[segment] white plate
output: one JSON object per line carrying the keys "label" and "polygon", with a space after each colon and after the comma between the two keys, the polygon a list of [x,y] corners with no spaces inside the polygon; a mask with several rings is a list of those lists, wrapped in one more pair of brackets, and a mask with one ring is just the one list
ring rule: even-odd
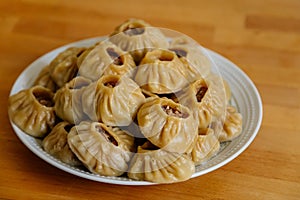
{"label": "white plate", "polygon": [[[261,124],[262,118],[262,105],[261,98],[254,84],[244,72],[231,62],[215,52],[208,50],[208,54],[214,61],[217,66],[220,66],[219,70],[224,79],[228,82],[231,88],[233,98],[232,103],[236,106],[243,117],[243,131],[239,137],[230,142],[222,143],[221,148],[217,155],[212,158],[204,164],[196,167],[196,171],[192,177],[197,177],[217,169],[231,161],[244,151],[254,139],[257,134]],[[129,185],[149,185],[154,183],[143,181],[136,181],[123,177],[109,177],[96,175],[82,169],[76,168],[64,163],[45,152],[41,146],[41,140],[35,138],[28,135],[22,131],[15,125],[11,122],[13,128],[16,134],[23,143],[34,153],[39,157],[54,166],[69,173],[88,179],[96,181],[114,184]],[[12,88],[10,95],[14,94],[23,89],[29,88],[42,68],[50,62],[58,53],[71,46],[90,46],[99,41],[103,40],[105,37],[99,37],[75,42],[56,49],[42,56],[35,61],[24,70],[17,79]]]}

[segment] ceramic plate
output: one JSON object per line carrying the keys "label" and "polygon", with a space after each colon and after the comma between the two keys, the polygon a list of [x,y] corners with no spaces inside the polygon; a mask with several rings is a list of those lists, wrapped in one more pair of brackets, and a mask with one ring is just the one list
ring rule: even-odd
{"label": "ceramic plate", "polygon": [[[229,83],[232,91],[232,104],[237,107],[237,108],[243,117],[243,131],[239,137],[230,142],[222,143],[221,148],[218,154],[205,163],[196,167],[196,171],[192,177],[194,178],[215,170],[220,167],[231,161],[239,155],[249,146],[256,136],[261,124],[262,118],[262,105],[261,98],[255,86],[248,76],[237,66],[222,56],[210,50],[206,50],[208,54],[215,63],[224,79]],[[149,185],[154,183],[143,181],[137,181],[131,180],[125,177],[107,177],[93,174],[83,169],[73,167],[58,160],[44,151],[41,146],[41,140],[28,135],[21,130],[11,122],[13,128],[16,134],[19,138],[32,152],[45,161],[58,168],[74,175],[96,181],[114,184],[127,185]],[[106,37],[100,37],[80,41],[72,43],[56,49],[44,55],[36,60],[23,71],[17,79],[12,88],[10,95],[14,94],[23,89],[31,87],[35,78],[44,66],[46,66],[59,53],[69,47],[74,46],[90,46],[99,41],[103,40]]]}

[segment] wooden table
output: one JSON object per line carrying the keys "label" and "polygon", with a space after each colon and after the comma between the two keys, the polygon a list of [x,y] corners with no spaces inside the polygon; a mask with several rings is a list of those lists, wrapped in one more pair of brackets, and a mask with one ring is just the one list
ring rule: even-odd
{"label": "wooden table", "polygon": [[[0,71],[1,77],[0,92],[1,113],[0,144],[0,199],[152,199],[219,199],[300,199],[300,51],[300,0],[210,0],[145,0],[107,1],[87,0],[83,1],[71,0],[0,0]],[[83,179],[60,170],[48,164],[36,156],[22,144],[13,131],[9,122],[7,112],[7,101],[10,90],[18,75],[35,59],[57,47],[81,39],[105,35],[111,32],[113,28],[130,17],[142,18],[155,26],[173,29],[191,36],[204,46],[217,52],[230,59],[249,75],[259,90],[263,100],[264,114],[262,126],[255,140],[245,152],[228,164],[217,170],[197,178],[177,184],[135,187],[106,184]]]}

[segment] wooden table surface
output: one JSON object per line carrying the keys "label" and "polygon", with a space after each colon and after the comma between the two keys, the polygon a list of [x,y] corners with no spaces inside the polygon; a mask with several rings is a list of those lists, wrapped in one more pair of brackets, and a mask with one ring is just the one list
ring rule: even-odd
{"label": "wooden table surface", "polygon": [[[1,105],[0,150],[0,199],[149,199],[153,200],[170,199],[285,199],[300,199],[300,33],[300,0],[294,0],[153,0],[125,0],[121,1],[111,0],[107,1],[87,0],[0,0],[0,101]],[[231,60],[247,73],[259,90],[263,101],[264,115],[261,128],[253,143],[238,157],[223,167],[205,175],[180,183],[166,185],[144,186],[126,186],[106,184],[87,180],[64,172],[44,162],[24,146],[12,130],[7,113],[7,103],[10,90],[17,77],[28,65],[40,56],[62,45],[85,38],[106,35],[112,31],[114,27],[130,17],[141,18],[155,26],[173,29],[186,34],[198,41],[202,45],[223,55]]]}

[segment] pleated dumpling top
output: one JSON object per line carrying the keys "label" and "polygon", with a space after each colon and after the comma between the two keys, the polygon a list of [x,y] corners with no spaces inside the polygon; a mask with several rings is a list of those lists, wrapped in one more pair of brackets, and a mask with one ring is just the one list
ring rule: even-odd
{"label": "pleated dumpling top", "polygon": [[88,49],[83,55],[83,58],[80,57],[79,64],[80,64],[79,71],[80,75],[92,80],[92,81],[96,81],[104,75],[112,74],[115,75],[124,75],[131,76],[134,72],[135,66],[136,66],[132,57],[128,52],[125,52],[119,48],[119,47],[107,40],[104,40],[92,48]]}
{"label": "pleated dumpling top", "polygon": [[133,55],[134,58],[137,63],[141,60],[145,53],[150,49],[159,48],[163,49],[167,49],[169,45],[167,39],[164,35],[159,28],[153,27],[149,24],[142,20],[136,19],[129,19],[117,27],[114,31],[110,36],[109,40],[118,46],[123,50],[128,52]]}
{"label": "pleated dumpling top", "polygon": [[10,95],[8,108],[10,118],[18,127],[28,134],[37,137],[43,137],[50,132],[55,125],[56,121],[56,117],[54,109],[54,102],[53,98],[54,94],[48,89],[41,86],[35,86],[28,89],[23,90],[11,96]]}
{"label": "pleated dumpling top", "polygon": [[132,155],[132,151],[134,147],[134,138],[128,133],[116,127],[115,128],[107,126],[104,123],[83,121],[80,124],[73,127],[68,135],[68,143],[71,149],[82,163],[92,172],[100,175],[113,176],[119,176],[128,170],[128,163],[130,160]]}

